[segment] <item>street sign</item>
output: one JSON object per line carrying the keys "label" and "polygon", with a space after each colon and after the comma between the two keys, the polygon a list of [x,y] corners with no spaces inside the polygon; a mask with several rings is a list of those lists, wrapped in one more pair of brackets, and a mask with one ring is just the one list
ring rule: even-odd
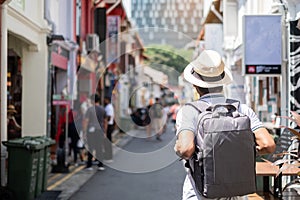
{"label": "street sign", "polygon": [[282,55],[282,32],[281,15],[274,15],[245,15],[243,23],[243,42],[244,52],[243,61],[244,69],[243,67],[244,74],[251,75],[281,75]]}
{"label": "street sign", "polygon": [[71,95],[65,95],[57,94],[53,94],[52,96],[53,100],[71,100],[72,99]]}

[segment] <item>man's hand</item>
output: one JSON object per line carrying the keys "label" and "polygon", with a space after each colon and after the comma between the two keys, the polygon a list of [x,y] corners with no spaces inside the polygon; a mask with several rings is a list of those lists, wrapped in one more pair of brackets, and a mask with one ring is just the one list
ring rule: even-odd
{"label": "man's hand", "polygon": [[182,158],[182,154],[180,153],[179,149],[181,149],[181,146],[178,140],[177,139],[174,147],[174,151],[175,151],[177,156],[181,158]]}
{"label": "man's hand", "polygon": [[181,131],[178,135],[178,139],[176,141],[174,148],[174,150],[178,156],[182,158],[187,160],[188,159],[192,156],[195,150],[194,138],[194,134],[192,131],[184,130],[185,131]]}
{"label": "man's hand", "polygon": [[254,131],[255,136],[257,145],[256,148],[258,152],[258,154],[263,155],[261,154],[266,154],[273,153],[275,150],[276,146],[274,140],[267,130],[266,128],[258,128],[258,129]]}

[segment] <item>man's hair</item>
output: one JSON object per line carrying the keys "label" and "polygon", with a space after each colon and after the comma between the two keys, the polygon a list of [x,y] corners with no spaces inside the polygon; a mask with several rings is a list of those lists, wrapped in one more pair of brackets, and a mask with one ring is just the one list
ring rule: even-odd
{"label": "man's hair", "polygon": [[111,102],[111,98],[109,96],[105,96],[104,99],[109,101],[110,102]]}
{"label": "man's hair", "polygon": [[204,95],[204,94],[213,93],[219,93],[223,91],[223,86],[214,87],[210,88],[204,88],[197,86],[194,85],[194,86],[198,93]]}
{"label": "man's hair", "polygon": [[94,101],[95,103],[99,103],[100,99],[99,95],[97,94],[92,94],[90,97],[91,101]]}

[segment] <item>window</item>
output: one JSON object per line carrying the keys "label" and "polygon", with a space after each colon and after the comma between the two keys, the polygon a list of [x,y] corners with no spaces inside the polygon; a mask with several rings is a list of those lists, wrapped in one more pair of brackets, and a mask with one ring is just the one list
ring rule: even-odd
{"label": "window", "polygon": [[152,18],[153,18],[153,11],[151,11],[153,10],[149,11],[149,17]]}
{"label": "window", "polygon": [[153,32],[149,32],[149,39],[151,40],[155,39],[154,38]]}

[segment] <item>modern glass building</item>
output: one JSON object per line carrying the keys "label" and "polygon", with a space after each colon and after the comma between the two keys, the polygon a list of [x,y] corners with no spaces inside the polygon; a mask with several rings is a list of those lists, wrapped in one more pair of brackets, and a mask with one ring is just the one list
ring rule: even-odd
{"label": "modern glass building", "polygon": [[140,29],[139,32],[142,39],[145,45],[152,44],[167,44],[172,45],[176,47],[184,47],[193,40],[196,40],[199,34],[201,27],[201,21],[203,18],[203,0],[131,0],[131,16],[133,23],[135,27]]}

